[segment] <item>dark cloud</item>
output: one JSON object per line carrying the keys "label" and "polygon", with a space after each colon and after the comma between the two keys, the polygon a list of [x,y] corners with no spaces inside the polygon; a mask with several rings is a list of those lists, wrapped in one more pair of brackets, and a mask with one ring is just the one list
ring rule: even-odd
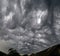
{"label": "dark cloud", "polygon": [[[23,0],[12,0],[14,1],[10,0],[6,1],[8,0],[3,0],[0,2],[2,2],[0,12],[1,12],[0,19],[1,19],[0,22],[1,29],[0,30],[0,50],[7,53],[9,48],[13,48],[17,50],[18,52],[24,54],[31,53],[35,52],[34,53],[45,50],[46,49],[54,45],[59,44],[60,40],[59,42],[60,38],[58,37],[60,36],[59,32],[60,33],[59,29],[60,31],[60,23],[58,22],[60,22],[59,18],[60,20],[60,15],[59,6],[60,6],[58,2],[60,2],[59,0],[57,0],[59,1],[55,0],[55,2],[51,0],[47,1],[49,0],[28,0],[30,1],[25,0],[21,1]],[[38,21],[35,19],[39,19],[38,18],[42,20],[41,22],[42,23],[38,25],[38,23],[36,26],[35,21]],[[6,22],[5,19],[8,19]],[[3,1],[4,1],[6,2],[4,3]],[[12,13],[12,15],[9,14]],[[22,6],[21,4],[22,2]],[[56,8],[55,6],[56,4]],[[47,10],[47,14],[46,12]],[[4,10],[5,9],[7,10]]]}

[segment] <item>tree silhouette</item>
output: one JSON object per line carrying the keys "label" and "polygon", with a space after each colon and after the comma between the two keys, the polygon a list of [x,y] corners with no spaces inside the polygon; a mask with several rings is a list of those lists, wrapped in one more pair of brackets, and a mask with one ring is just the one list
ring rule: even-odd
{"label": "tree silhouette", "polygon": [[18,52],[12,48],[10,48],[9,51],[8,56],[20,56]]}

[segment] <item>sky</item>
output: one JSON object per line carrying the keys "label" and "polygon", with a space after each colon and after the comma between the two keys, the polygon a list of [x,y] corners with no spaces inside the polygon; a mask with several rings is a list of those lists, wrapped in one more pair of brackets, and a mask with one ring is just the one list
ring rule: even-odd
{"label": "sky", "polygon": [[[42,51],[52,46],[56,45],[60,43],[59,41],[60,41],[59,35],[60,31],[59,33],[60,28],[57,26],[60,26],[59,23],[60,22],[59,17],[60,19],[59,15],[60,17],[59,11],[60,13],[59,8],[56,4],[56,7],[54,7],[54,12],[53,10],[54,18],[54,25],[52,25],[56,28],[52,29],[54,28],[51,29],[48,25],[48,21],[49,23],[51,22],[50,19],[52,14],[50,14],[48,9],[48,5],[47,5],[45,0],[27,0],[29,1],[25,0],[21,1],[23,0],[7,0],[9,1],[5,0],[0,0],[1,1],[0,8],[1,6],[0,11],[1,16],[0,21],[0,27],[1,25],[0,30],[0,51],[7,53],[9,52],[7,51],[11,48],[13,48],[17,50],[17,52],[21,53],[22,54],[36,53],[37,52]],[[57,17],[58,19],[58,20],[56,19]]]}

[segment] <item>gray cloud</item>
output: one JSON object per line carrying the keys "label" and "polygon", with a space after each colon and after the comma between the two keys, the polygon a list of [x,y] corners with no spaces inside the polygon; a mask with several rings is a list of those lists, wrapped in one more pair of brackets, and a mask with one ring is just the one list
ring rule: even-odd
{"label": "gray cloud", "polygon": [[[58,35],[60,34],[57,34],[57,32],[60,28],[58,27],[57,26],[59,25],[60,27],[59,23],[58,25],[57,24],[53,22],[55,25],[54,26],[55,28],[53,29],[50,28],[51,26],[52,25],[48,26],[48,23],[52,23],[50,22],[51,20],[47,18],[49,12],[47,4],[44,2],[46,0],[38,0],[40,1],[36,0],[29,0],[31,1],[23,0],[25,1],[19,0],[22,4],[25,3],[25,5],[18,4],[18,1],[17,0],[13,0],[13,3],[12,0],[7,0],[9,1],[5,0],[2,0],[6,2],[4,4],[1,0],[2,3],[1,8],[4,8],[7,10],[3,10],[1,9],[1,19],[0,23],[1,21],[0,25],[2,25],[0,29],[0,51],[2,51],[6,53],[8,53],[8,50],[11,48],[13,48],[17,50],[18,52],[23,54],[37,52],[42,51],[52,46],[59,44],[60,41],[57,40],[59,39],[60,40],[59,36],[58,37],[54,37],[57,36],[53,33],[55,33],[55,30],[57,35]],[[33,26],[34,20],[36,20],[35,18],[39,18],[43,21],[40,22],[42,23],[37,26],[36,25],[36,24]],[[44,13],[45,16],[39,17],[41,16],[41,12],[38,17],[36,14],[38,13],[38,11],[44,12],[45,11],[47,10],[48,13],[46,13],[48,14]],[[6,19],[8,19],[8,22],[7,20],[5,25],[5,22],[4,17],[6,16]],[[8,14],[11,13],[12,11],[13,15]],[[15,23],[16,25],[16,27],[12,27],[14,26]],[[16,7],[14,9],[14,5],[18,7]],[[33,21],[30,19],[34,19]],[[57,27],[58,28],[57,31],[56,30]],[[59,14],[58,17],[56,18],[59,18]],[[25,12],[22,11],[26,10],[25,11]],[[10,16],[10,17],[7,16],[11,15]],[[8,24],[9,27],[7,27]],[[8,7],[7,5],[8,3]],[[23,7],[20,7],[21,6]]]}

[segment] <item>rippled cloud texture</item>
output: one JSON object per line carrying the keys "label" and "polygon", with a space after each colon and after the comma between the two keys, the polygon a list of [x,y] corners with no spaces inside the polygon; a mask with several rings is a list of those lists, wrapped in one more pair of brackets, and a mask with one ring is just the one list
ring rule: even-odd
{"label": "rippled cloud texture", "polygon": [[9,52],[7,51],[11,48],[13,48],[17,50],[17,52],[21,53],[22,54],[27,54],[34,53],[45,50],[46,49],[50,47],[55,45],[60,44],[60,36],[59,38],[60,34],[60,4],[57,2],[60,2],[59,0],[48,0],[50,1],[46,0],[0,0],[0,51],[7,53]]}

